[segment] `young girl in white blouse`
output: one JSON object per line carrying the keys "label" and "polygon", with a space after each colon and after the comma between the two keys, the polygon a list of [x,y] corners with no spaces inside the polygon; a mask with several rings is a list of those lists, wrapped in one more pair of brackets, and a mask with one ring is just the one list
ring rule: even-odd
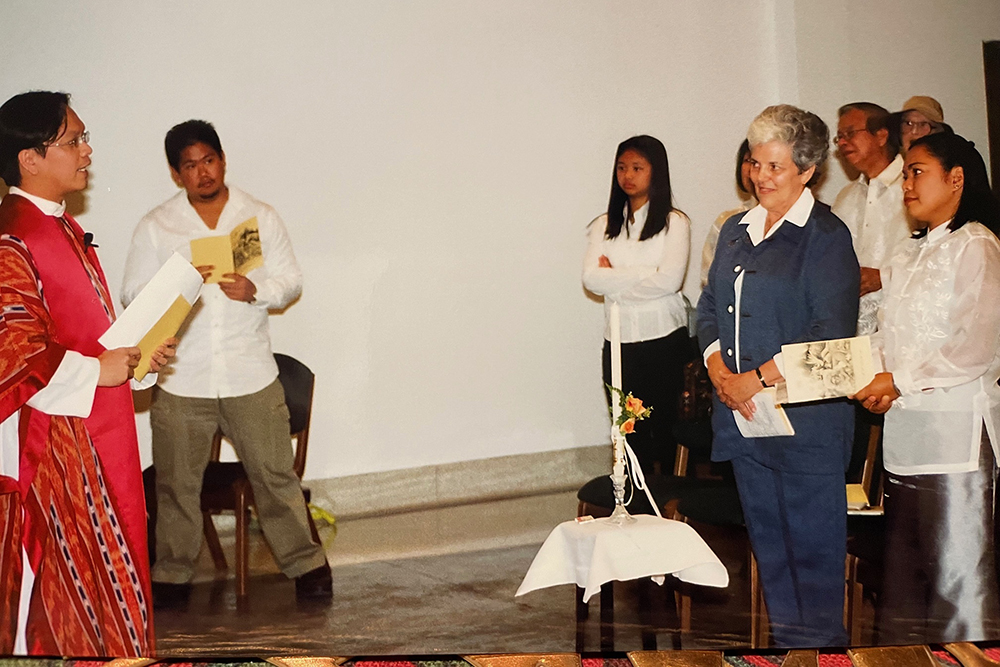
{"label": "young girl in white blouse", "polygon": [[972,168],[978,155],[972,143],[952,134],[935,134],[915,140],[907,153],[903,180],[904,202],[913,219],[925,227],[901,245],[891,263],[875,341],[884,354],[886,370],[855,396],[869,411],[885,413],[884,440],[886,539],[883,589],[878,614],[878,642],[895,644],[994,639],[1000,636],[1000,603],[994,559],[994,485],[1000,430],[1000,243],[993,232],[1000,221],[1000,207]]}
{"label": "young girl in white blouse", "polygon": [[620,304],[622,352],[622,388],[654,408],[650,418],[639,422],[629,440],[646,475],[652,474],[654,461],[673,461],[675,446],[672,430],[683,380],[683,363],[692,356],[687,327],[687,311],[681,291],[687,267],[690,242],[690,222],[682,212],[674,209],[666,150],[659,140],[645,135],[629,138],[617,147],[608,211],[590,224],[589,242],[584,262],[583,285],[591,292],[605,298],[604,382],[610,383],[610,333],[608,325],[610,303]]}

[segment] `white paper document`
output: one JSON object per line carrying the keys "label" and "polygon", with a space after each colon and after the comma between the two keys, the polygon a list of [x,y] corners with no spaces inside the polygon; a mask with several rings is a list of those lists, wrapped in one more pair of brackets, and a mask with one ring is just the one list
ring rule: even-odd
{"label": "white paper document", "polygon": [[138,346],[144,353],[135,374],[135,379],[141,379],[149,369],[149,355],[167,339],[176,333],[199,296],[203,282],[201,274],[181,255],[174,253],[98,341],[107,349]]}
{"label": "white paper document", "polygon": [[762,437],[793,436],[795,432],[783,408],[776,401],[777,390],[774,386],[763,389],[752,399],[756,407],[756,411],[753,415],[753,419],[748,421],[737,411],[733,411],[736,423],[743,437]]}

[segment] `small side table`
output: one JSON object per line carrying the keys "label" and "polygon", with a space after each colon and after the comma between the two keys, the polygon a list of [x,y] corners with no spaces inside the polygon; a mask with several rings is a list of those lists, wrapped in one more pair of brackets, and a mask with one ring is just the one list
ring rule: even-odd
{"label": "small side table", "polygon": [[[617,525],[604,518],[581,522],[573,520],[560,524],[552,531],[539,550],[515,596],[520,596],[537,589],[564,584],[574,584],[583,589],[582,599],[578,601],[578,617],[589,599],[609,582],[633,580],[649,576],[660,585],[668,573],[687,583],[723,588],[729,585],[729,575],[721,561],[692,527],[685,523],[648,515],[637,515],[631,524]],[[602,623],[609,626],[614,621],[610,585],[602,596]],[[606,638],[602,637],[602,649],[606,644]]]}

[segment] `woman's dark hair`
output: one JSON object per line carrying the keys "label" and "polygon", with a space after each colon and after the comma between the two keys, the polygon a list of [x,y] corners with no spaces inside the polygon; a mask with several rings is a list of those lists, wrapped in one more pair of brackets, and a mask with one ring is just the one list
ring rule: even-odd
{"label": "woman's dark hair", "polygon": [[198,143],[204,143],[213,149],[219,156],[223,155],[220,139],[213,125],[207,121],[199,120],[189,120],[174,126],[168,132],[165,138],[165,150],[168,162],[175,171],[179,171],[181,154],[185,149]]}
{"label": "woman's dark hair", "polygon": [[56,139],[65,125],[69,106],[69,95],[61,92],[33,91],[14,96],[0,107],[0,176],[9,187],[21,186],[21,178],[19,156],[20,152],[27,149],[33,149],[44,157],[47,145]]}
{"label": "woman's dark hair", "polygon": [[607,215],[606,237],[613,240],[620,234],[626,218],[625,210],[628,206],[628,217],[633,214],[629,198],[619,185],[617,178],[617,163],[622,154],[630,149],[637,152],[651,164],[651,177],[648,198],[648,214],[639,237],[640,241],[649,239],[668,227],[668,217],[674,210],[667,154],[665,147],[658,139],[647,135],[638,135],[630,138],[619,144],[615,157],[615,167],[612,174],[612,183]]}
{"label": "woman's dark hair", "polygon": [[[954,133],[943,132],[924,136],[913,141],[910,146],[910,151],[919,146],[924,147],[941,165],[945,172],[949,172],[955,167],[963,167],[964,183],[958,210],[948,227],[952,232],[971,221],[979,222],[988,228],[995,234],[1000,236],[1000,203],[990,189],[985,163],[974,143]],[[923,235],[924,231],[918,232],[917,236]]]}
{"label": "woman's dark hair", "polygon": [[748,190],[744,185],[742,175],[742,166],[744,161],[751,152],[748,139],[744,139],[739,148],[736,157],[736,164],[735,175],[736,185],[739,192],[746,195],[753,196],[754,192]]}

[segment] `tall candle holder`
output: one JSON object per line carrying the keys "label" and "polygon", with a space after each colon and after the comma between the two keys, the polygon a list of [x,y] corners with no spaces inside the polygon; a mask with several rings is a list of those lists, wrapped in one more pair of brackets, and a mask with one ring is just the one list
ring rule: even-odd
{"label": "tall candle holder", "polygon": [[611,478],[615,504],[610,521],[618,525],[623,525],[637,521],[625,508],[626,454],[626,434],[633,431],[636,421],[648,418],[652,408],[643,406],[642,401],[633,397],[631,393],[625,394],[622,390],[621,325],[620,305],[612,300],[608,305],[609,323],[608,322],[611,363],[611,384],[607,385],[611,401],[611,411],[612,419],[611,432],[614,460]]}
{"label": "tall candle holder", "polygon": [[620,434],[618,427],[613,425],[612,437],[615,443],[614,449],[615,457],[611,479],[615,505],[608,522],[618,525],[627,525],[638,520],[628,512],[625,503],[625,483],[626,479],[624,458],[619,458],[618,453],[624,451],[624,436]]}

